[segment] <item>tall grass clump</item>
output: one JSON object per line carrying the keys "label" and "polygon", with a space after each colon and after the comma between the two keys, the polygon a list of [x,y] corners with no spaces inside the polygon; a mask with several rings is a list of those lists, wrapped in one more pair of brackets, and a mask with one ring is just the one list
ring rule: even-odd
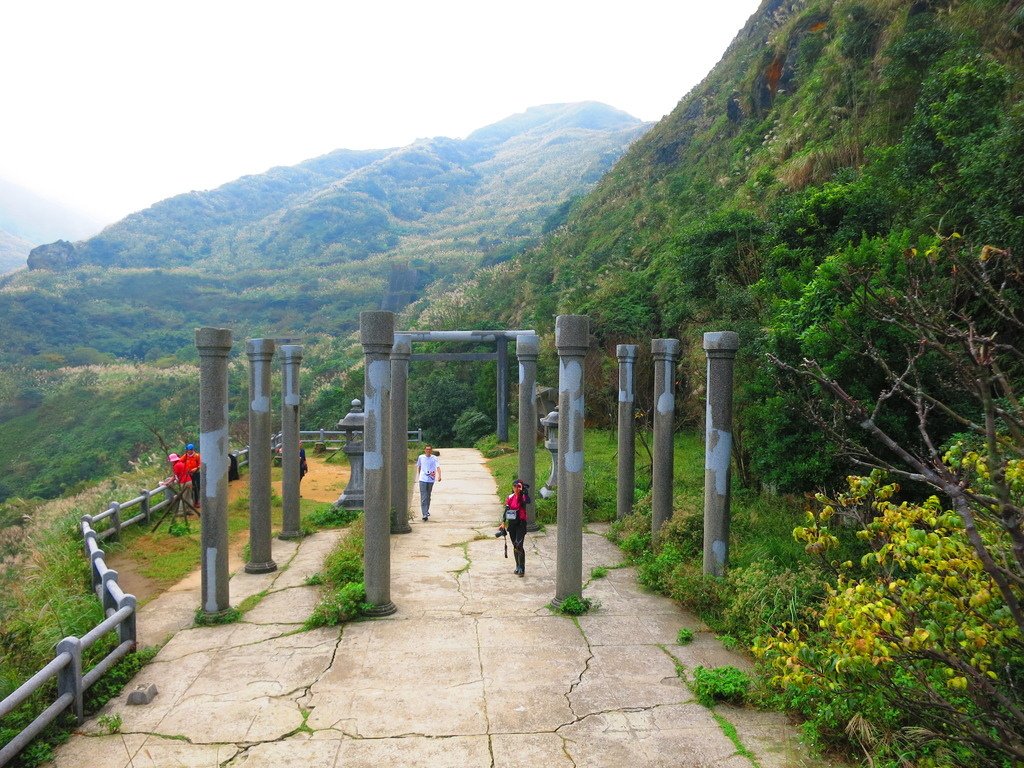
{"label": "tall grass clump", "polygon": [[361,514],[351,525],[347,533],[325,560],[323,568],[310,582],[322,585],[322,598],[304,625],[308,628],[337,625],[356,618],[364,613],[366,609],[363,563],[363,550],[365,534],[364,521]]}

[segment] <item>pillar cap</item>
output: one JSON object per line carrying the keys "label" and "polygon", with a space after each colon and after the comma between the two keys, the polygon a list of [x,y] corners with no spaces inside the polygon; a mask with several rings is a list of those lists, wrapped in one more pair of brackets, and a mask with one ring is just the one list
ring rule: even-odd
{"label": "pillar cap", "polygon": [[303,345],[289,344],[287,345],[282,345],[280,348],[286,362],[297,362],[302,360]]}
{"label": "pillar cap", "polygon": [[232,333],[230,329],[207,327],[203,327],[195,330],[195,344],[200,353],[215,354],[219,352],[226,356],[232,345]]}
{"label": "pillar cap", "polygon": [[680,352],[681,344],[679,340],[674,338],[665,338],[661,339],[652,339],[652,354],[657,358],[663,359],[670,358],[677,358]]}
{"label": "pillar cap", "polygon": [[535,335],[518,335],[516,338],[516,353],[517,357],[536,357],[539,353],[539,338]]}
{"label": "pillar cap", "polygon": [[555,331],[556,339],[556,348],[559,354],[574,355],[585,355],[589,348],[589,317],[582,315],[559,315],[556,319]]}
{"label": "pillar cap", "polygon": [[268,359],[273,356],[275,349],[275,343],[273,339],[261,338],[249,339],[246,344],[246,350],[248,355],[253,358],[264,357]]}
{"label": "pillar cap", "polygon": [[616,355],[619,360],[625,360],[636,359],[638,352],[638,345],[628,344],[621,344],[616,346]]}
{"label": "pillar cap", "polygon": [[373,353],[389,355],[395,341],[394,326],[395,316],[393,312],[387,311],[362,311],[360,315],[360,341],[366,353]]}
{"label": "pillar cap", "polygon": [[719,332],[708,332],[703,334],[703,348],[708,351],[716,350],[719,351],[730,351],[735,352],[739,346],[739,338],[737,333],[732,331],[721,331]]}

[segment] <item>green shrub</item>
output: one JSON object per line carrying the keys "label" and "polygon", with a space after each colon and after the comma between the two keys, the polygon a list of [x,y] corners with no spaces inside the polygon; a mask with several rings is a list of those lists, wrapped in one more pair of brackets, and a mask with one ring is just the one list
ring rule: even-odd
{"label": "green shrub", "polygon": [[324,504],[307,515],[303,521],[320,528],[344,527],[350,524],[362,514],[361,510],[339,507],[329,504]]}
{"label": "green shrub", "polygon": [[557,612],[566,615],[577,616],[582,615],[598,607],[597,603],[590,598],[568,595],[556,608]]}
{"label": "green shrub", "polygon": [[363,582],[349,582],[322,599],[317,605],[304,625],[307,629],[311,628],[336,625],[354,619],[365,613],[371,607],[366,602],[365,588]]}
{"label": "green shrub", "polygon": [[608,568],[601,566],[597,566],[592,569],[590,575],[592,579],[597,579],[606,577],[608,572]]}
{"label": "green shrub", "polygon": [[819,604],[826,591],[821,571],[814,566],[802,565],[793,570],[770,563],[754,563],[746,567],[731,569],[725,579],[729,598],[722,612],[720,630],[728,633],[749,647],[757,636],[772,632],[787,623],[795,625],[810,620],[809,612]]}
{"label": "green shrub", "polygon": [[678,633],[676,640],[678,645],[686,645],[691,643],[694,638],[694,632],[687,628],[681,628]]}
{"label": "green shrub", "polygon": [[699,665],[694,671],[694,677],[691,687],[699,702],[706,706],[713,706],[716,702],[743,703],[750,685],[750,679],[747,674],[731,666],[726,666],[709,669]]}

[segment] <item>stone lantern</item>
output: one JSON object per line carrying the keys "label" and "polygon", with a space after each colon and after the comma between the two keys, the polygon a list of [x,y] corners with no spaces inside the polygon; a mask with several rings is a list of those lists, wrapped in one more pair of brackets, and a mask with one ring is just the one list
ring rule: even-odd
{"label": "stone lantern", "polygon": [[550,475],[545,484],[540,490],[541,496],[546,499],[554,497],[557,486],[558,462],[558,433],[559,415],[557,407],[539,421],[545,431],[544,446],[551,454],[552,465]]}
{"label": "stone lantern", "polygon": [[338,422],[338,426],[343,433],[345,442],[342,449],[348,458],[351,471],[349,482],[334,506],[349,509],[362,509],[364,505],[364,448],[363,437],[365,418],[361,402],[356,398],[351,404],[351,410],[343,419]]}

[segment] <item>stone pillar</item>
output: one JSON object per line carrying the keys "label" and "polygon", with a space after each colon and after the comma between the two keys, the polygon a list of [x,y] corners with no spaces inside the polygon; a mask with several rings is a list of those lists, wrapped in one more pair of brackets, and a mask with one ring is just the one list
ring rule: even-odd
{"label": "stone pillar", "polygon": [[578,315],[564,315],[556,317],[556,346],[559,358],[559,414],[557,524],[556,606],[571,595],[581,596],[582,589],[583,466],[584,394],[583,381],[585,356],[589,347],[589,318]]}
{"label": "stone pillar", "polygon": [[365,491],[364,514],[364,579],[367,602],[372,606],[368,614],[375,616],[387,615],[397,610],[390,598],[390,516],[388,488],[390,484],[387,468],[390,441],[385,416],[388,409],[385,398],[390,389],[390,355],[394,342],[394,313],[385,311],[365,311],[360,313],[360,339],[365,353],[364,416],[364,473]]}
{"label": "stone pillar", "polygon": [[616,351],[618,362],[619,383],[618,398],[618,410],[617,519],[621,519],[632,513],[635,485],[635,421],[634,368],[638,349],[637,345],[617,345]]}
{"label": "stone pillar", "polygon": [[496,384],[497,394],[496,432],[499,441],[508,441],[508,337],[500,336],[496,339],[497,371],[497,380]]}
{"label": "stone pillar", "polygon": [[409,362],[412,350],[411,343],[406,336],[396,335],[396,339],[391,351],[391,396],[390,400],[391,432],[390,490],[391,498],[391,533],[408,533],[412,531],[409,520],[408,449],[408,380]]}
{"label": "stone pillar", "polygon": [[271,543],[271,473],[272,455],[270,445],[272,427],[271,422],[271,365],[275,347],[274,341],[270,339],[252,339],[246,344],[250,367],[249,388],[249,468],[250,554],[245,569],[246,573],[264,573],[276,570],[277,566],[272,558]]}
{"label": "stone pillar", "polygon": [[656,538],[661,526],[671,518],[672,512],[674,455],[675,379],[675,370],[680,350],[680,342],[676,339],[655,339],[651,341],[655,368],[654,385],[655,410],[654,417],[652,488],[652,535]]}
{"label": "stone pillar", "polygon": [[[516,342],[516,353],[519,365],[519,428],[518,447],[519,453],[518,476],[527,485],[532,499],[540,491],[536,486],[536,437],[538,424],[536,390],[537,361],[539,352],[539,338],[533,335],[519,335]],[[527,531],[538,531],[536,519],[536,502],[531,502],[527,508]]]}
{"label": "stone pillar", "polygon": [[279,539],[294,539],[301,536],[299,501],[300,491],[299,442],[299,368],[302,357],[302,345],[281,345],[281,351],[283,356],[282,371],[283,378],[281,415],[282,423],[282,488],[283,524]]}
{"label": "stone pillar", "polygon": [[732,438],[731,429],[732,419],[733,369],[739,339],[734,331],[704,333],[703,344],[707,357],[705,488],[703,550],[703,573],[724,577],[728,561],[728,547],[730,520],[730,473]]}
{"label": "stone pillar", "polygon": [[219,614],[229,609],[228,532],[227,515],[228,460],[228,357],[232,344],[231,330],[205,327],[195,330],[195,342],[200,360],[200,437],[202,504],[201,527],[201,603],[203,611],[208,615]]}

